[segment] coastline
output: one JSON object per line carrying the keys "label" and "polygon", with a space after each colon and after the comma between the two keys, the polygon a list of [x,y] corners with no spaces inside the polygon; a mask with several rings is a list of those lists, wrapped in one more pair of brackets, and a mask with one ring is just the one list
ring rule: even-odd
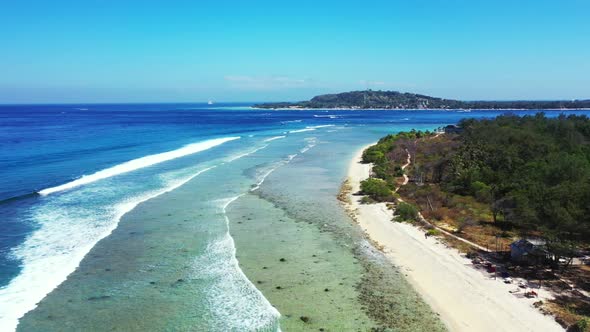
{"label": "coastline", "polygon": [[442,244],[434,237],[425,238],[423,232],[410,224],[391,221],[393,214],[384,203],[374,204],[360,204],[360,196],[353,195],[360,190],[360,182],[369,177],[372,165],[360,163],[362,153],[368,146],[357,152],[349,164],[348,181],[351,190],[345,203],[346,208],[366,234],[384,253],[388,259],[402,270],[406,279],[439,316],[450,331],[564,331],[562,327],[549,316],[545,316],[533,307],[534,299],[518,298],[508,292],[514,287],[488,277],[472,267],[471,262],[457,251]]}
{"label": "coastline", "polygon": [[246,194],[228,207],[231,234],[235,241],[240,266],[246,275],[281,314],[280,325],[284,331],[373,331],[395,330],[401,332],[425,331],[442,332],[446,330],[439,318],[411,287],[396,268],[364,238],[360,228],[352,222],[335,195],[338,191],[352,154],[348,144],[319,144],[272,173],[258,190]]}
{"label": "coastline", "polygon": [[541,108],[537,109],[533,108],[492,108],[486,109],[464,108],[366,108],[344,107],[322,108],[296,107],[285,107],[275,108],[257,107],[251,106],[250,109],[255,110],[270,110],[274,111],[295,110],[309,111],[320,110],[354,111],[464,111],[468,112],[473,111],[536,111],[540,112],[547,111],[590,111],[590,108]]}

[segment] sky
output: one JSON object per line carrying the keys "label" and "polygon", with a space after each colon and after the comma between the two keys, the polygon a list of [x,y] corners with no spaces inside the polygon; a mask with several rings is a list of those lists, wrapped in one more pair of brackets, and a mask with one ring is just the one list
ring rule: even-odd
{"label": "sky", "polygon": [[487,1],[465,0],[348,1],[318,0],[278,1],[235,1],[219,0],[167,1],[133,0],[35,1],[2,1],[0,13],[0,103],[191,102],[212,100],[217,102],[284,101],[306,100],[318,94],[367,89],[412,92],[447,98],[467,100],[562,99],[590,99],[590,0]]}

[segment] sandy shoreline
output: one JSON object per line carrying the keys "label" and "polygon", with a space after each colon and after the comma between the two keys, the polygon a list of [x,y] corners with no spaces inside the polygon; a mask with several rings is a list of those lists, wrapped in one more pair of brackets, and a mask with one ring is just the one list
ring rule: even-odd
{"label": "sandy shoreline", "polygon": [[[360,196],[350,195],[350,203],[348,207],[355,215],[357,222],[370,238],[382,247],[388,259],[400,268],[410,283],[439,316],[450,331],[565,331],[551,316],[545,316],[532,306],[538,299],[519,298],[509,293],[516,285],[507,285],[486,275],[472,267],[471,261],[460,255],[456,250],[448,248],[433,237],[426,238],[421,230],[409,224],[392,222],[392,211],[387,209],[384,203],[365,205],[360,203]],[[348,178],[353,194],[359,191],[361,181],[369,177],[371,165],[360,164],[362,152],[366,147],[357,152],[349,165]]]}

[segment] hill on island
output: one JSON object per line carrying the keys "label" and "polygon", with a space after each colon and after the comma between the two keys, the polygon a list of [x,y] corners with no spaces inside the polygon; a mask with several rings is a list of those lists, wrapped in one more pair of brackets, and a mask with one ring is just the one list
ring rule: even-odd
{"label": "hill on island", "polygon": [[280,108],[303,109],[329,109],[334,108],[357,109],[573,109],[590,108],[590,100],[573,100],[567,101],[563,100],[545,101],[465,101],[446,99],[411,93],[403,93],[395,91],[377,91],[368,90],[364,91],[356,91],[333,94],[327,94],[314,97],[310,100],[306,101],[291,103],[287,102],[273,103],[266,103],[254,105],[257,108],[276,109]]}

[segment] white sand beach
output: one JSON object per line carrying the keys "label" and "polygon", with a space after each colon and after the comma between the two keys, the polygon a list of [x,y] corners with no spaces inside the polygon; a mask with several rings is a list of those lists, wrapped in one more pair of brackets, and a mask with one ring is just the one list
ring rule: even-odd
{"label": "white sand beach", "polygon": [[551,316],[545,316],[532,305],[539,299],[531,299],[514,295],[509,292],[517,287],[512,284],[508,285],[474,268],[470,260],[459,254],[457,250],[447,247],[434,237],[425,238],[423,230],[406,223],[392,222],[393,213],[383,204],[360,204],[361,196],[352,195],[360,190],[360,181],[369,177],[371,166],[360,162],[364,148],[358,151],[350,164],[348,175],[352,190],[350,196],[350,207],[361,227],[371,239],[382,247],[386,255],[404,274],[409,282],[440,317],[450,331],[565,331]]}

